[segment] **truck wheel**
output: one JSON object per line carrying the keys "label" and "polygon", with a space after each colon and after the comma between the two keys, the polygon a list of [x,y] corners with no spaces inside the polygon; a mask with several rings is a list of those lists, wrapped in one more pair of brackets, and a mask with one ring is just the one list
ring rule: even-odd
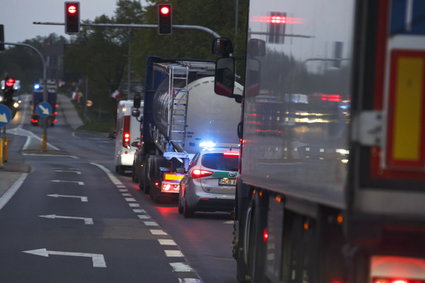
{"label": "truck wheel", "polygon": [[132,167],[132,171],[131,176],[132,180],[134,183],[138,183],[138,176],[136,171],[136,167],[134,163],[133,163]]}
{"label": "truck wheel", "polygon": [[115,165],[115,169],[116,173],[121,174],[123,174],[123,170],[122,166],[117,165],[116,167]]}
{"label": "truck wheel", "polygon": [[243,259],[246,265],[242,270],[242,274],[237,274],[241,277],[241,282],[249,280],[252,282],[264,282],[265,280],[264,276],[265,270],[265,259],[266,245],[263,239],[263,232],[267,224],[267,196],[260,197],[258,195],[254,195],[247,213],[245,225],[245,230]]}
{"label": "truck wheel", "polygon": [[155,187],[152,187],[152,189],[150,193],[152,200],[156,203],[163,203],[164,201],[162,195],[161,197],[161,193],[159,189]]}
{"label": "truck wheel", "polygon": [[[182,198],[179,194],[178,203],[178,210],[179,214],[183,214],[183,209],[184,211],[182,203]],[[181,195],[181,192],[180,193]]]}

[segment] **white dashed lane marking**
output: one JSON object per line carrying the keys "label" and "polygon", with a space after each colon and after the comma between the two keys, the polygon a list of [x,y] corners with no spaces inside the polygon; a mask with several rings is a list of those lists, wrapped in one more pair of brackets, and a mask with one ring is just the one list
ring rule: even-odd
{"label": "white dashed lane marking", "polygon": [[179,250],[164,250],[165,253],[167,257],[183,257],[183,255],[181,251]]}
{"label": "white dashed lane marking", "polygon": [[139,219],[150,219],[151,217],[147,215],[137,215]]}
{"label": "white dashed lane marking", "polygon": [[158,240],[160,244],[160,245],[175,246],[177,245],[174,240],[168,239],[158,239]]}
{"label": "white dashed lane marking", "polygon": [[160,229],[151,229],[150,232],[154,235],[168,235],[167,233]]}
{"label": "white dashed lane marking", "polygon": [[[175,259],[182,258],[183,262],[173,262],[169,263],[175,273],[178,273],[177,278],[179,283],[203,283],[196,271],[189,265],[185,261],[183,253],[177,249],[173,250],[164,250],[166,257]],[[105,172],[121,194],[130,207],[140,220],[150,220],[151,218],[144,209],[140,209],[140,205],[137,201],[131,194],[124,184],[106,168],[104,166],[94,163],[90,164],[97,166]],[[175,241],[171,239],[167,239],[165,237],[157,239],[161,246],[175,247],[178,248],[178,247]],[[159,237],[168,235],[163,229],[149,229],[151,234]],[[144,225],[150,227],[156,227],[160,228],[158,223],[154,221],[143,221]],[[233,221],[229,221],[224,224],[233,224]]]}

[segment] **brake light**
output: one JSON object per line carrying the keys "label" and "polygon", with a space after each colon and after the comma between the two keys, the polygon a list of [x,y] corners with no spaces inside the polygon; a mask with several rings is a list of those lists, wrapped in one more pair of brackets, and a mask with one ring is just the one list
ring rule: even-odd
{"label": "brake light", "polygon": [[124,117],[123,132],[122,143],[123,147],[127,147],[129,146],[130,138],[130,116],[126,116]]}
{"label": "brake light", "polygon": [[161,192],[170,193],[178,193],[180,189],[179,183],[172,183],[162,182],[161,188]]}
{"label": "brake light", "polygon": [[263,239],[264,243],[266,243],[269,237],[269,234],[267,229],[264,229],[263,232]]}
{"label": "brake light", "polygon": [[239,152],[224,152],[223,155],[227,157],[239,157],[240,153],[239,155]]}
{"label": "brake light", "polygon": [[373,278],[373,283],[424,283],[425,281],[423,280],[410,279],[394,278]]}
{"label": "brake light", "polygon": [[214,172],[206,170],[198,169],[193,169],[191,175],[192,179],[202,178],[203,177],[211,176]]}

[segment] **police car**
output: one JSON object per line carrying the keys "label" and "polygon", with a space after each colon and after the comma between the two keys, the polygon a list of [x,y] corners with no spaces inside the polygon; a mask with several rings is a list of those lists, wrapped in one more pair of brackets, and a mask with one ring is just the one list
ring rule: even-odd
{"label": "police car", "polygon": [[200,152],[195,155],[190,164],[187,175],[181,180],[181,188],[179,194],[178,211],[186,217],[192,217],[195,211],[225,211],[232,212],[234,208],[236,184],[238,174],[239,158],[239,146],[235,145],[227,146],[210,144],[210,146],[205,146]]}

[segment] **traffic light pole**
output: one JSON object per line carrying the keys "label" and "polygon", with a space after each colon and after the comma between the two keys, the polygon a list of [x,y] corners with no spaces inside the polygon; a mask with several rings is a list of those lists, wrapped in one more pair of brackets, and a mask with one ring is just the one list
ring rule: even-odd
{"label": "traffic light pole", "polygon": [[[14,43],[4,42],[5,45],[21,46],[29,48],[36,52],[39,56],[42,62],[43,70],[43,81],[44,85],[43,90],[43,101],[47,102],[47,66],[44,58],[40,51],[34,47],[28,44],[20,43]],[[47,125],[48,119],[44,117],[43,129],[43,133],[41,147],[41,151],[46,153],[47,149]]]}
{"label": "traffic light pole", "polygon": [[[84,23],[79,24],[82,26],[95,27],[102,27],[123,28],[132,28],[136,29],[141,28],[153,28],[158,29],[158,25],[156,24],[102,24]],[[173,30],[174,29],[187,29],[198,30],[206,32],[210,34],[216,38],[220,38],[220,35],[214,31],[208,28],[203,26],[193,25],[172,25]],[[44,22],[33,22],[33,24],[42,25],[64,25],[64,23]]]}

